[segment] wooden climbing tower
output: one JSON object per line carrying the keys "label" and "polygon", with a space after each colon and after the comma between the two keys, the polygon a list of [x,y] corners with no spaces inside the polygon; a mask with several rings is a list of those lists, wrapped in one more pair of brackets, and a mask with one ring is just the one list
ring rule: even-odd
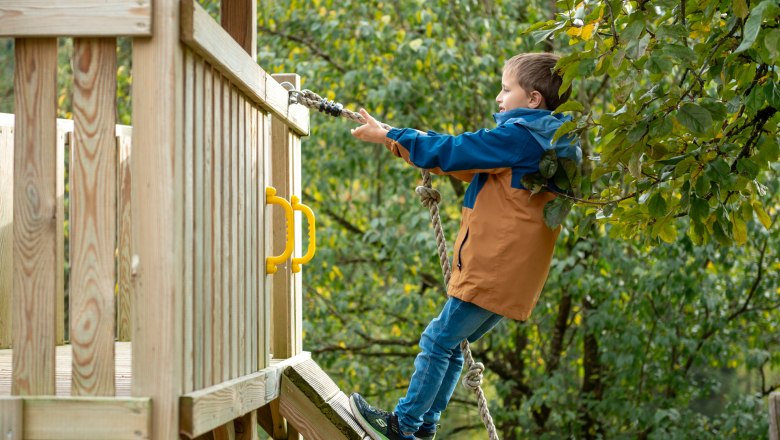
{"label": "wooden climbing tower", "polygon": [[[14,37],[14,115],[0,115],[0,436],[6,439],[92,439],[257,438],[259,426],[274,438],[359,439],[365,436],[350,417],[346,397],[302,349],[301,273],[292,271],[291,258],[302,258],[302,215],[294,212],[291,226],[280,208],[267,206],[266,201],[301,197],[300,138],[308,134],[309,114],[303,106],[288,104],[288,94],[279,82],[299,83],[297,75],[269,75],[256,64],[256,0],[221,0],[219,24],[193,0],[0,0],[0,37]],[[117,40],[119,36],[132,38],[132,126],[116,126]],[[73,120],[56,119],[58,39],[73,38]],[[294,249],[287,248],[286,228],[292,228]],[[267,264],[267,257],[281,255],[279,266]],[[69,217],[65,230],[66,199]]]}

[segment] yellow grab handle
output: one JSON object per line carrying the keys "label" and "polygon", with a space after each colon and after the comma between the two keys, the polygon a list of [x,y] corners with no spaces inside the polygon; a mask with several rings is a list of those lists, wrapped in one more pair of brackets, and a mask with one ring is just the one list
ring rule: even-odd
{"label": "yellow grab handle", "polygon": [[271,275],[277,271],[277,265],[282,263],[288,259],[292,254],[294,246],[294,230],[293,225],[294,219],[294,215],[292,207],[289,202],[283,198],[276,196],[276,189],[272,187],[266,187],[266,204],[274,204],[282,207],[285,214],[286,236],[286,242],[284,252],[280,255],[267,257],[266,262],[266,272]]}
{"label": "yellow grab handle", "polygon": [[310,207],[301,203],[300,202],[297,196],[292,196],[291,199],[293,210],[301,211],[306,216],[309,228],[308,233],[309,240],[307,252],[303,257],[294,257],[292,260],[292,272],[296,273],[301,271],[301,265],[309,262],[313,258],[316,251],[316,234],[315,217],[313,212]]}

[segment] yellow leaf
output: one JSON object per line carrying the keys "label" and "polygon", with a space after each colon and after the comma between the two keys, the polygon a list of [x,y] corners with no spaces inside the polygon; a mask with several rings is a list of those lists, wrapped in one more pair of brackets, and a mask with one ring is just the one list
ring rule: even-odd
{"label": "yellow leaf", "polygon": [[580,36],[582,32],[582,28],[580,27],[570,27],[566,32],[567,35],[574,36]]}
{"label": "yellow leaf", "polygon": [[762,205],[759,201],[753,201],[751,204],[759,219],[763,226],[768,230],[771,226],[771,219],[765,211]]}
{"label": "yellow leaf", "polygon": [[668,243],[674,243],[677,237],[677,230],[672,222],[667,222],[662,227],[659,232],[659,237],[664,241]]}
{"label": "yellow leaf", "polygon": [[732,213],[732,220],[734,228],[733,231],[734,239],[737,244],[744,244],[747,240],[747,228],[746,224],[742,219],[738,218]]}
{"label": "yellow leaf", "polygon": [[401,331],[399,327],[397,325],[393,325],[392,329],[391,330],[391,335],[397,337],[401,335]]}
{"label": "yellow leaf", "polygon": [[595,25],[595,23],[590,23],[590,24],[583,26],[581,30],[581,37],[585,40],[590,40],[592,37]]}

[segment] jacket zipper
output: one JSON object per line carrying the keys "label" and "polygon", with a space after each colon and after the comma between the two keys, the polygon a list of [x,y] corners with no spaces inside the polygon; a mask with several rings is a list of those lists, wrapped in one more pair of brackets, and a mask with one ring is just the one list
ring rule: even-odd
{"label": "jacket zipper", "polygon": [[457,266],[459,270],[462,268],[462,261],[461,256],[463,247],[465,244],[468,238],[469,234],[469,229],[467,229],[466,233],[458,251],[458,261]]}

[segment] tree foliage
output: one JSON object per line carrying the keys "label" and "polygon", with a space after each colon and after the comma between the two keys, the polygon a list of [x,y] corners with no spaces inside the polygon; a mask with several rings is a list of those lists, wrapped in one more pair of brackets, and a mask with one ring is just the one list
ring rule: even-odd
{"label": "tree foliage", "polygon": [[[388,124],[455,133],[491,126],[503,61],[518,52],[552,50],[564,55],[558,66],[575,94],[561,109],[575,117],[558,132],[579,135],[587,157],[581,169],[550,156],[539,185],[551,178],[570,193],[548,207],[548,220],[565,222],[550,275],[538,308],[528,323],[504,322],[475,347],[475,355],[487,364],[487,389],[495,419],[504,438],[759,438],[766,435],[765,396],[777,387],[778,345],[777,209],[778,101],[776,3],[712,2],[527,2],[522,6],[502,0],[365,2],[292,0],[261,5],[259,64],[274,72],[295,71],[303,77],[303,86],[355,109],[363,106]],[[388,408],[405,392],[419,335],[445,299],[429,217],[413,193],[419,174],[377,146],[359,143],[349,137],[350,123],[312,114],[312,136],[304,141],[304,195],[319,213],[322,235],[316,264],[306,271],[305,346],[347,390],[361,391]],[[444,419],[444,438],[475,438],[483,435],[472,397],[458,389]],[[445,230],[454,239],[464,187],[458,182],[439,178]]]}

